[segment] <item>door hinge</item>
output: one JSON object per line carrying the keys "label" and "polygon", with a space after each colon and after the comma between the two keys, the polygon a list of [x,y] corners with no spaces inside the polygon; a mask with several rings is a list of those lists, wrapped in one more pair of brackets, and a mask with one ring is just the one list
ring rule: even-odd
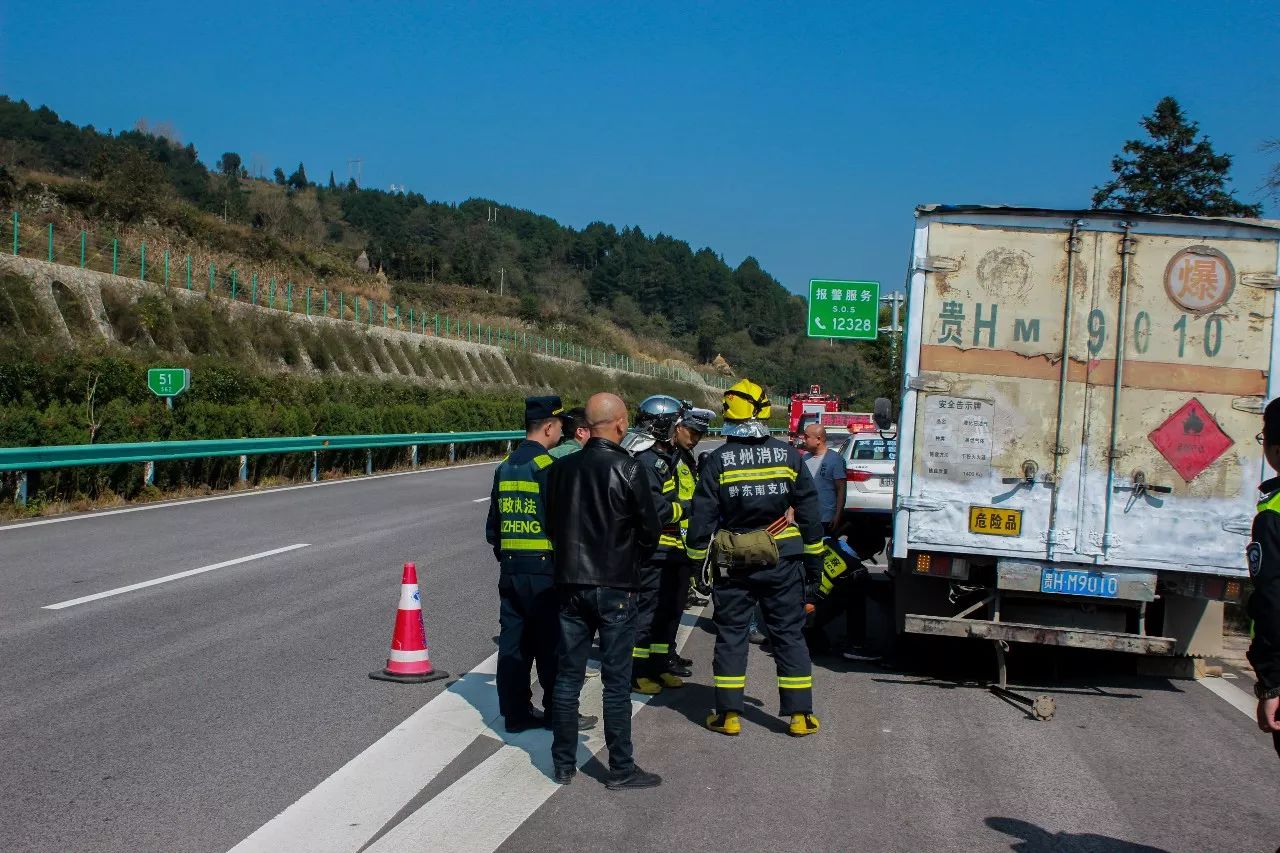
{"label": "door hinge", "polygon": [[921,375],[908,377],[907,382],[907,386],[909,390],[937,392],[948,392],[951,388],[950,382],[937,376],[921,374]]}
{"label": "door hinge", "polygon": [[960,268],[960,263],[957,259],[945,256],[928,256],[924,258],[916,260],[914,267],[916,271],[936,273],[946,273],[957,272]]}
{"label": "door hinge", "polygon": [[1245,536],[1252,535],[1252,518],[1245,516],[1237,516],[1237,517],[1223,521],[1221,526],[1227,532]]}
{"label": "door hinge", "polygon": [[1266,399],[1261,396],[1248,396],[1246,397],[1237,397],[1232,400],[1232,408],[1238,411],[1254,414],[1262,414],[1265,408]]}
{"label": "door hinge", "polygon": [[946,505],[945,502],[924,497],[906,495],[899,498],[899,507],[909,511],[938,511],[944,509]]}
{"label": "door hinge", "polygon": [[1272,273],[1243,273],[1239,276],[1241,284],[1249,287],[1253,287],[1263,289],[1280,289],[1280,275]]}

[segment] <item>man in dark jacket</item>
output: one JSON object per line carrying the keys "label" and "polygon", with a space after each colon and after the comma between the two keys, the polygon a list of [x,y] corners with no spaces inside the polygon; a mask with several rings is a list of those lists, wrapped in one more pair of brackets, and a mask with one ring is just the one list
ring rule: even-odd
{"label": "man in dark jacket", "polygon": [[[1254,589],[1247,606],[1249,615],[1254,621],[1254,637],[1247,656],[1257,675],[1255,690],[1258,701],[1256,713],[1257,723],[1261,730],[1272,734],[1276,750],[1280,754],[1280,477],[1272,477],[1259,486],[1261,494],[1253,527],[1252,542],[1248,545],[1247,559]],[[1280,399],[1270,401],[1264,412],[1263,430],[1258,437],[1268,464],[1274,471],[1280,471]]]}
{"label": "man in dark jacket", "polygon": [[588,401],[586,411],[591,437],[581,451],[559,460],[549,471],[547,490],[548,535],[556,549],[555,578],[560,600],[559,670],[552,699],[554,780],[567,785],[576,773],[579,701],[593,635],[600,636],[605,736],[611,771],[606,784],[611,789],[645,788],[660,785],[661,777],[638,768],[632,755],[630,686],[639,567],[657,545],[661,526],[658,508],[663,498],[651,476],[619,444],[628,429],[625,403],[613,394],[597,394]]}

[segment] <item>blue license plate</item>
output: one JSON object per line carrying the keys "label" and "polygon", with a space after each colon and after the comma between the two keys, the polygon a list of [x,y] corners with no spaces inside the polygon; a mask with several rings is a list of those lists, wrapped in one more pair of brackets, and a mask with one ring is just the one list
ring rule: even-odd
{"label": "blue license plate", "polygon": [[1114,575],[1089,571],[1046,568],[1042,570],[1041,585],[1041,593],[1074,595],[1104,598],[1117,598],[1119,589],[1119,578]]}

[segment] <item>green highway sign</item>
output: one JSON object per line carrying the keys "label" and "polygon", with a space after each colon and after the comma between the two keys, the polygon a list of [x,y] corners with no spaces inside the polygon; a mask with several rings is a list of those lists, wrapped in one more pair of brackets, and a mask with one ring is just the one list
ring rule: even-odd
{"label": "green highway sign", "polygon": [[188,389],[190,382],[190,370],[182,368],[153,368],[148,370],[147,381],[149,390],[158,397],[169,399],[178,396]]}
{"label": "green highway sign", "polygon": [[808,325],[808,336],[857,340],[876,340],[879,328],[880,284],[872,281],[848,281],[815,279],[810,282]]}

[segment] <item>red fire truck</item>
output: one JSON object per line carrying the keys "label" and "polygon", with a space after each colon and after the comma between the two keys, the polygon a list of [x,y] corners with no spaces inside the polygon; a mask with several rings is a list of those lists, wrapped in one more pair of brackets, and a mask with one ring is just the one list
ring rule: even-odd
{"label": "red fire truck", "polygon": [[791,397],[789,413],[789,432],[793,438],[801,433],[808,424],[818,422],[820,413],[839,411],[839,399],[835,396],[822,393],[821,386],[811,385],[807,394],[796,394]]}

